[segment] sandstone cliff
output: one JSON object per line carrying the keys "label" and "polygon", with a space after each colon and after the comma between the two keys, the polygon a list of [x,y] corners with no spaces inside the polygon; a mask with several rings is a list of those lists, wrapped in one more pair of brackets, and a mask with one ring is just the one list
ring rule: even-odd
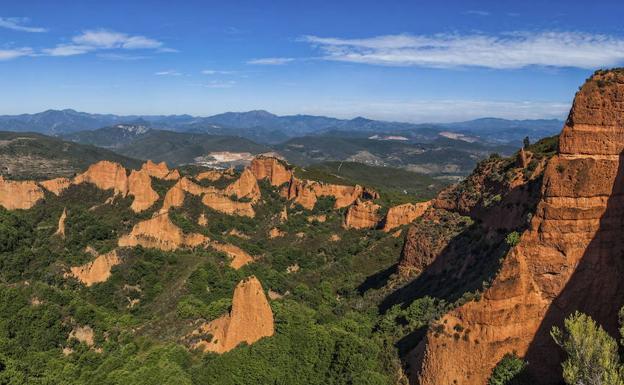
{"label": "sandstone cliff", "polygon": [[135,212],[140,212],[149,209],[159,198],[158,194],[152,189],[150,173],[143,169],[139,171],[133,170],[128,179],[128,193],[134,197],[134,199],[131,205],[131,209]]}
{"label": "sandstone cliff", "polygon": [[0,176],[0,205],[9,210],[22,209],[28,209],[32,207],[40,200],[44,198],[44,192],[35,182],[29,181],[9,181]]}
{"label": "sandstone cliff", "polygon": [[467,303],[443,317],[438,326],[430,330],[413,363],[413,382],[428,385],[453,383],[480,385],[486,383],[492,369],[505,353],[515,351],[526,358],[537,383],[557,383],[561,377],[561,355],[548,333],[553,324],[560,324],[565,316],[576,309],[589,314],[615,336],[617,329],[617,313],[624,297],[624,263],[620,257],[624,251],[621,231],[624,220],[624,173],[621,162],[624,145],[624,74],[618,71],[596,73],[578,92],[559,142],[559,154],[550,160],[544,173],[542,196],[527,230],[522,234],[519,244],[508,253],[497,276],[480,301]]}
{"label": "sandstone cliff", "polygon": [[426,202],[416,203],[408,203],[399,205],[389,208],[389,209],[384,220],[383,231],[388,232],[398,227],[412,222],[423,215],[431,205],[431,200]]}
{"label": "sandstone cliff", "polygon": [[139,245],[150,248],[156,248],[167,251],[174,250],[183,247],[194,247],[202,245],[208,241],[206,237],[200,234],[184,234],[181,229],[176,226],[171,221],[168,213],[161,213],[150,219],[137,223],[129,234],[122,236],[118,241],[119,247],[130,247]]}
{"label": "sandstone cliff", "polygon": [[71,185],[71,181],[66,178],[57,178],[53,179],[39,182],[39,184],[47,190],[58,196]]}
{"label": "sandstone cliff", "polygon": [[251,200],[252,202],[256,202],[260,199],[261,195],[260,189],[255,176],[247,167],[241,174],[239,178],[234,182],[226,187],[224,191],[225,195],[230,196],[234,196],[239,199],[245,198]]}
{"label": "sandstone cliff", "polygon": [[258,156],[252,160],[249,168],[255,177],[259,180],[268,179],[271,185],[278,187],[290,181],[293,175],[291,170],[287,168],[284,162],[276,158],[272,157]]}
{"label": "sandstone cliff", "polygon": [[362,201],[358,199],[355,203],[348,208],[343,225],[344,228],[349,229],[372,229],[376,228],[381,218],[378,213],[380,206],[371,201]]}
{"label": "sandstone cliff", "polygon": [[116,195],[118,194],[125,196],[128,191],[128,177],[125,168],[120,165],[120,164],[108,161],[101,161],[92,165],[83,173],[75,177],[73,184],[89,183],[93,184],[97,187],[104,190],[112,189]]}
{"label": "sandstone cliff", "polygon": [[148,174],[148,175],[159,179],[168,180],[176,180],[180,178],[178,170],[169,170],[165,162],[162,162],[157,164],[149,160],[143,164],[141,170]]}
{"label": "sandstone cliff", "polygon": [[100,255],[93,260],[93,261],[81,266],[71,267],[70,271],[67,275],[75,278],[87,286],[90,286],[96,283],[105,282],[110,276],[112,267],[121,263],[121,260],[114,249],[113,251],[106,254]]}
{"label": "sandstone cliff", "polygon": [[243,266],[254,261],[253,257],[245,251],[238,247],[234,245],[228,244],[223,244],[215,242],[211,242],[210,246],[216,250],[225,253],[230,259],[230,266],[235,269],[239,269]]}
{"label": "sandstone cliff", "polygon": [[230,313],[204,325],[193,333],[196,336],[209,334],[213,337],[209,340],[200,340],[193,347],[218,353],[223,353],[233,349],[242,342],[252,344],[262,338],[272,336],[274,332],[274,323],[272,311],[267,300],[261,284],[258,279],[253,276],[240,282],[235,289]]}
{"label": "sandstone cliff", "polygon": [[57,230],[54,234],[60,236],[61,238],[65,238],[65,221],[67,217],[67,212],[65,208],[64,208],[59,218]]}

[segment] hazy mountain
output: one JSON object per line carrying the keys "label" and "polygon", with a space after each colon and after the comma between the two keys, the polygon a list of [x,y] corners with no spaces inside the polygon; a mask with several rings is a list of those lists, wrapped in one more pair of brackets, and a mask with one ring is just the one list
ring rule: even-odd
{"label": "hazy mountain", "polygon": [[81,131],[73,133],[61,135],[64,139],[84,144],[89,144],[101,147],[110,148],[117,148],[125,145],[137,139],[150,132],[151,128],[145,122],[142,124],[119,124],[114,126],[101,128],[94,130]]}
{"label": "hazy mountain", "polygon": [[463,122],[443,124],[415,124],[411,123],[378,121],[359,117],[352,119],[338,119],[324,116],[298,115],[279,116],[262,110],[243,112],[228,112],[207,117],[196,117],[189,115],[132,115],[124,116],[108,114],[89,114],[68,109],[63,111],[51,110],[35,114],[11,115],[0,116],[0,129],[12,131],[30,131],[53,135],[63,134],[124,124],[149,126],[155,129],[165,129],[175,131],[240,136],[262,143],[273,144],[283,142],[291,138],[309,135],[323,135],[337,133],[341,136],[352,136],[358,133],[393,135],[402,135],[415,142],[426,142],[438,139],[440,132],[449,131],[460,132],[484,143],[511,143],[518,144],[526,135],[535,140],[542,137],[552,135],[559,131],[564,122],[557,120],[510,120],[494,118],[486,118]]}

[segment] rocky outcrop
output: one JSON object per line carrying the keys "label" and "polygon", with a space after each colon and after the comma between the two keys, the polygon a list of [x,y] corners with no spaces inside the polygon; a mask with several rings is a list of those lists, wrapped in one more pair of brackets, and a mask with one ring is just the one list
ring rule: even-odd
{"label": "rocky outcrop", "polygon": [[261,195],[260,189],[256,179],[254,175],[250,170],[246,168],[241,174],[239,178],[234,182],[226,187],[224,191],[225,195],[229,196],[233,196],[239,199],[248,199],[252,202],[256,202],[260,199]]}
{"label": "rocky outcrop", "polygon": [[27,209],[31,208],[40,200],[44,198],[44,192],[35,182],[29,181],[16,181],[6,180],[0,175],[0,205],[9,210],[22,209]]}
{"label": "rocky outcrop", "polygon": [[97,283],[104,282],[111,276],[111,268],[121,263],[121,260],[115,250],[114,250],[106,254],[100,255],[93,260],[93,261],[81,266],[71,267],[70,272],[65,276],[70,276],[75,278],[87,287]]}
{"label": "rocky outcrop", "polygon": [[271,229],[270,228],[268,235],[269,239],[273,239],[285,236],[286,234],[285,232],[276,227],[275,227]]}
{"label": "rocky outcrop", "polygon": [[[253,207],[253,201],[249,200],[243,201],[233,200],[226,192],[212,187],[204,187],[197,184],[184,176],[169,190],[165,196],[163,206],[160,212],[166,212],[172,207],[180,207],[184,204],[185,194],[188,193],[193,195],[202,197],[202,203],[214,210],[225,214],[252,217],[256,216]],[[243,183],[236,184],[236,188],[240,188],[239,193],[253,194],[254,189],[248,185]],[[236,190],[232,187],[231,192]]]}
{"label": "rocky outcrop", "polygon": [[250,254],[238,247],[230,244],[223,244],[215,242],[211,242],[210,246],[216,250],[222,252],[227,255],[230,259],[230,267],[237,270],[243,266],[254,261],[254,258]]}
{"label": "rocky outcrop", "polygon": [[335,198],[335,203],[334,208],[339,209],[352,205],[358,198],[369,199],[376,199],[379,197],[377,193],[371,190],[368,190],[359,185],[353,186],[327,184],[315,181],[305,180],[301,180],[293,177],[287,190],[286,197],[291,200],[309,210],[313,209],[319,197],[331,197]]}
{"label": "rocky outcrop", "polygon": [[233,201],[229,196],[225,195],[221,192],[214,191],[212,192],[205,193],[202,198],[202,203],[214,210],[225,214],[252,217],[256,216],[253,207],[252,202]]}
{"label": "rocky outcrop", "polygon": [[155,163],[150,160],[143,164],[141,170],[150,176],[160,179],[167,180],[176,180],[180,178],[180,175],[177,169],[169,170],[165,162]]}
{"label": "rocky outcrop", "polygon": [[120,195],[125,196],[128,191],[128,177],[125,168],[118,163],[107,161],[101,161],[92,165],[83,173],[75,177],[73,183],[75,184],[90,183],[103,190],[113,189],[115,195]]}
{"label": "rocky outcrop", "polygon": [[624,164],[621,159],[624,148],[624,74],[620,71],[596,72],[578,92],[559,141],[559,154],[550,160],[544,173],[542,196],[527,230],[523,233],[518,244],[506,256],[495,279],[479,301],[466,303],[443,317],[439,323],[429,331],[412,364],[413,382],[428,385],[453,383],[474,385],[486,383],[492,369],[504,354],[514,351],[529,362],[528,370],[534,375],[535,383],[560,383],[562,354],[548,334],[552,326],[561,324],[565,316],[576,310],[587,313],[615,337],[617,333],[617,313],[624,297],[624,283],[621,278],[624,271],[624,241],[621,236],[624,220]]}
{"label": "rocky outcrop", "polygon": [[130,207],[135,212],[140,212],[149,209],[159,198],[158,194],[153,189],[151,183],[151,178],[149,174],[146,170],[143,169],[139,171],[133,170],[128,179],[128,193],[134,197],[134,199]]}
{"label": "rocky outcrop", "polygon": [[257,180],[268,179],[271,185],[278,187],[290,181],[293,175],[292,171],[288,168],[284,162],[274,157],[258,156],[252,160],[249,168]]}
{"label": "rocky outcrop", "polygon": [[58,178],[42,181],[38,183],[47,190],[58,196],[71,185],[71,181],[67,178],[61,178]]}
{"label": "rocky outcrop", "polygon": [[383,231],[388,232],[398,227],[412,222],[423,215],[431,205],[431,201],[425,201],[427,202],[415,203],[407,203],[392,207],[388,211],[384,220]]}
{"label": "rocky outcrop", "polygon": [[381,219],[378,213],[380,206],[371,201],[364,201],[357,199],[355,203],[348,208],[343,225],[344,228],[349,229],[371,229],[376,228]]}
{"label": "rocky outcrop", "polygon": [[67,217],[67,212],[65,207],[59,218],[57,230],[54,234],[60,236],[61,238],[65,238],[65,221]]}
{"label": "rocky outcrop", "polygon": [[209,240],[204,236],[200,234],[184,234],[181,229],[171,222],[168,213],[160,213],[152,218],[138,223],[135,225],[130,233],[121,237],[118,241],[119,247],[131,247],[139,245],[150,248],[155,248],[167,251],[174,250],[183,247],[195,247],[206,243]]}
{"label": "rocky outcrop", "polygon": [[272,311],[259,280],[253,276],[240,282],[235,289],[230,313],[223,316],[209,323],[202,325],[198,330],[194,331],[192,336],[199,337],[210,334],[211,339],[203,339],[193,344],[193,347],[217,353],[223,353],[231,350],[242,343],[252,344],[264,337],[268,337],[274,335],[274,321]]}

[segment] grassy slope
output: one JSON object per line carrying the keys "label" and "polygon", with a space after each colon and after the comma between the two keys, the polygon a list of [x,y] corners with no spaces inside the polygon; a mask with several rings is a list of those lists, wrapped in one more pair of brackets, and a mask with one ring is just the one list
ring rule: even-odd
{"label": "grassy slope", "polygon": [[64,141],[60,139],[39,134],[30,133],[0,132],[0,172],[4,175],[8,175],[14,179],[43,179],[62,176],[71,176],[99,160],[109,160],[118,162],[128,168],[136,168],[140,166],[141,161],[101,148]]}

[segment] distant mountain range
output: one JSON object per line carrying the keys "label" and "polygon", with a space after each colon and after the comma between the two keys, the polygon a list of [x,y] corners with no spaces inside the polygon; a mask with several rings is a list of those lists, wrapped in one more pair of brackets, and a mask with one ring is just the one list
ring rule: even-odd
{"label": "distant mountain range", "polygon": [[419,124],[373,120],[360,117],[348,120],[321,116],[303,115],[280,116],[261,110],[242,112],[228,112],[207,117],[197,117],[189,115],[134,115],[92,114],[67,109],[63,110],[49,110],[34,114],[10,115],[0,116],[0,130],[24,132],[34,132],[57,136],[82,131],[86,131],[123,124],[125,125],[182,132],[189,132],[243,137],[259,143],[270,144],[281,143],[296,137],[313,135],[358,136],[365,137],[374,135],[387,136],[402,136],[413,142],[428,142],[436,140],[444,132],[461,133],[461,137],[467,138],[487,144],[519,144],[524,137],[528,136],[533,140],[556,134],[562,127],[563,121],[554,119],[546,120],[510,120],[494,118],[485,118],[463,122],[440,124]]}

